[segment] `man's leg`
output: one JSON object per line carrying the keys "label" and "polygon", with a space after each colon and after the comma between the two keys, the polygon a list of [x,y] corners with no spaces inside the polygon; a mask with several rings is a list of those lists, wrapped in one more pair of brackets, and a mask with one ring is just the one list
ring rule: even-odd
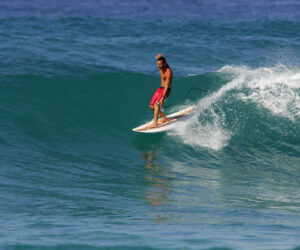
{"label": "man's leg", "polygon": [[[165,120],[166,122],[167,118],[163,113],[164,112],[161,112],[160,108],[159,110],[159,114],[163,119],[164,122]],[[149,106],[152,111],[153,113],[155,109],[154,106],[154,105],[149,104],[151,105]],[[157,105],[156,103],[155,105]]]}
{"label": "man's leg", "polygon": [[153,127],[157,127],[158,116],[159,112],[159,105],[158,104],[154,104],[154,116]]}
{"label": "man's leg", "polygon": [[164,122],[168,121],[168,119],[167,118],[161,110],[162,109],[165,102],[167,98],[165,98],[165,99],[162,104],[162,105],[159,106],[159,113],[162,118],[163,123]]}
{"label": "man's leg", "polygon": [[158,114],[162,117],[163,121],[164,122],[168,120],[166,116],[160,111],[160,108],[158,104],[153,104],[155,105],[150,105],[150,107],[154,113],[154,120],[152,125],[150,126],[153,127],[157,127],[158,119]]}
{"label": "man's leg", "polygon": [[166,122],[168,119],[167,118],[162,111],[161,112],[159,108],[159,114],[162,118],[163,122]]}

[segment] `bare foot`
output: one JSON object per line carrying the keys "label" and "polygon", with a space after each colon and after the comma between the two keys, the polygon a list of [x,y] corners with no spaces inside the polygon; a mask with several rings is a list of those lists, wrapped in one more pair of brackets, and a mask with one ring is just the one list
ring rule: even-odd
{"label": "bare foot", "polygon": [[153,128],[157,128],[157,124],[154,123],[148,127],[149,129]]}
{"label": "bare foot", "polygon": [[165,119],[161,118],[161,120],[160,118],[158,122],[159,124],[163,123],[167,123],[169,121],[166,117]]}

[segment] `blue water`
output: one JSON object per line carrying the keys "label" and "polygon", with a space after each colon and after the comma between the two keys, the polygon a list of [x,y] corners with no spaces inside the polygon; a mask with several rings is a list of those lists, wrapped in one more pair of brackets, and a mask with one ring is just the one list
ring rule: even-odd
{"label": "blue water", "polygon": [[[300,50],[300,3],[296,1],[246,1],[191,1],[115,1],[94,0],[80,1],[9,0],[0,2],[0,169],[0,249],[300,249]],[[170,113],[191,105],[196,105],[194,117],[165,133],[148,135],[133,133],[131,129],[151,119],[152,114],[148,106],[152,95],[160,81],[154,55],[163,52],[174,73],[172,93],[166,104],[165,112]]]}

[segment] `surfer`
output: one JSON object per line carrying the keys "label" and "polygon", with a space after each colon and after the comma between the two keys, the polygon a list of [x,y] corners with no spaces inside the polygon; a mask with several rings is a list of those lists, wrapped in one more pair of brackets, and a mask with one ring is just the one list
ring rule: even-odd
{"label": "surfer", "polygon": [[164,56],[161,53],[156,56],[157,61],[157,65],[160,73],[161,78],[161,82],[160,86],[156,91],[152,97],[150,104],[150,108],[154,113],[154,120],[152,126],[151,124],[151,128],[153,128],[157,127],[158,118],[158,114],[162,117],[163,121],[163,122],[167,122],[168,120],[161,110],[169,95],[170,95],[172,84],[172,80],[173,74],[172,70],[169,66]]}

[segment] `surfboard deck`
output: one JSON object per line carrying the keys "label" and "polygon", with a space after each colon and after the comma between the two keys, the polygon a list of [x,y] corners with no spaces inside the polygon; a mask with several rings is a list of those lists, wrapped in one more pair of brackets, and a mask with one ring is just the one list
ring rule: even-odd
{"label": "surfboard deck", "polygon": [[190,115],[193,110],[195,106],[191,106],[187,108],[171,114],[169,115],[167,115],[168,121],[169,122],[162,122],[162,118],[158,120],[157,128],[150,128],[153,122],[153,120],[142,125],[132,129],[134,132],[147,133],[153,133],[162,132],[171,129],[175,127],[177,122],[181,120],[182,121]]}

